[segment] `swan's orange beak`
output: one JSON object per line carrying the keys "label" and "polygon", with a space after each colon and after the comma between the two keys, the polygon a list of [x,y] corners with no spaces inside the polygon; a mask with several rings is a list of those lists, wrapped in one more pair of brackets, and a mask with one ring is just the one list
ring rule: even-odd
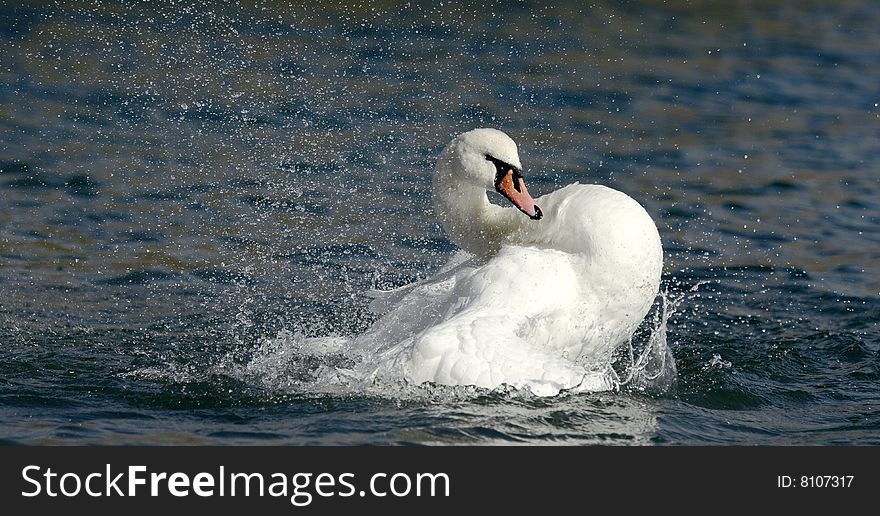
{"label": "swan's orange beak", "polygon": [[543,214],[542,210],[536,205],[534,200],[530,195],[527,190],[522,176],[518,170],[512,168],[503,173],[498,176],[495,184],[496,190],[516,206],[521,211],[533,220],[538,220],[542,218]]}

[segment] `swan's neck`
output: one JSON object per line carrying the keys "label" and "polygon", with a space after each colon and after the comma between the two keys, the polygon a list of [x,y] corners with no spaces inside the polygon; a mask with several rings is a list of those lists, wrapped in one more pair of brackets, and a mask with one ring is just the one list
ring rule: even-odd
{"label": "swan's neck", "polygon": [[493,204],[488,200],[485,189],[449,174],[436,173],[433,179],[433,199],[436,216],[452,241],[461,248],[478,256],[489,257],[497,253],[503,243],[511,241],[512,237],[519,235],[522,224],[529,219],[513,207],[507,208]]}

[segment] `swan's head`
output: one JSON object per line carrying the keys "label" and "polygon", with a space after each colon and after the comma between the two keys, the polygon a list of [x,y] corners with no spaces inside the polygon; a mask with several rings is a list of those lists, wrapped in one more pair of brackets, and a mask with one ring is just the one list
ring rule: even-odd
{"label": "swan's head", "polygon": [[494,190],[501,194],[522,212],[534,220],[542,219],[543,213],[527,191],[522,174],[522,170],[515,142],[503,132],[495,129],[482,128],[472,130],[459,135],[451,141],[441,156],[438,170],[455,177],[440,178],[460,181],[489,190]]}

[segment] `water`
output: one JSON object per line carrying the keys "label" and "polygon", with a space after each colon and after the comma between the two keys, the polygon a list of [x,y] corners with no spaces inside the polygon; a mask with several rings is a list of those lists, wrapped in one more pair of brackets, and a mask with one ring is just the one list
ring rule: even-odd
{"label": "water", "polygon": [[[880,5],[875,2],[741,2],[730,8],[647,1],[563,6],[440,6],[298,7],[275,2],[223,7],[86,2],[4,5],[0,21],[0,441],[21,444],[316,444],[355,443],[880,444],[880,328],[880,52]],[[678,374],[665,382],[633,381],[617,391],[539,399],[520,392],[384,385],[379,389],[316,389],[315,378],[345,364],[346,356],[311,357],[301,351],[308,338],[358,335],[374,321],[365,292],[427,278],[455,252],[431,215],[429,174],[439,150],[454,134],[479,126],[500,127],[518,140],[530,191],[537,196],[574,181],[600,183],[625,191],[645,205],[660,227],[666,254],[663,290],[680,304],[663,328]],[[650,336],[650,320],[636,338],[634,361]],[[616,368],[625,379],[628,354],[622,349]]]}

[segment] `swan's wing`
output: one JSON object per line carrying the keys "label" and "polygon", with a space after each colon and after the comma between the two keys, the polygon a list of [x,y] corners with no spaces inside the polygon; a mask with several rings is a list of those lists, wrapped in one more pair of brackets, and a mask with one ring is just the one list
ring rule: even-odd
{"label": "swan's wing", "polygon": [[458,250],[438,272],[438,274],[446,274],[459,268],[463,264],[471,261],[475,258],[473,254],[463,250]]}
{"label": "swan's wing", "polygon": [[518,388],[528,388],[538,396],[553,396],[564,390],[587,391],[607,390],[613,387],[613,380],[608,371],[592,371],[559,356],[536,347],[518,336],[504,314],[478,314],[474,311],[463,313],[452,319],[434,327],[417,337],[408,366],[411,379],[418,383],[429,381],[450,385],[473,385],[490,388],[505,384]]}
{"label": "swan's wing", "polygon": [[[371,300],[368,307],[371,312],[378,315],[386,314],[399,305],[411,293],[427,285],[442,284],[449,278],[455,276],[462,265],[473,259],[473,255],[464,251],[457,251],[450,259],[435,275],[430,278],[418,281],[390,290],[371,289],[365,293]],[[428,291],[436,291],[436,288],[429,288]]]}
{"label": "swan's wing", "polygon": [[422,280],[389,290],[372,289],[366,292],[366,296],[371,299],[368,305],[369,311],[377,315],[385,314],[395,306],[408,294],[415,288],[422,284],[425,280]]}
{"label": "swan's wing", "polygon": [[357,346],[361,349],[381,352],[411,338],[416,334],[440,321],[448,311],[446,307],[460,278],[469,274],[474,268],[471,263],[473,256],[465,252],[457,252],[438,273],[427,279],[390,291],[371,291],[373,300],[370,304],[370,310],[383,315],[369,330],[356,339]]}
{"label": "swan's wing", "polygon": [[[578,272],[582,260],[567,253],[530,247],[506,246],[486,264],[460,259],[429,280],[413,286],[358,342],[369,351],[377,374],[390,371],[399,372],[415,383],[434,382],[449,385],[474,385],[491,389],[504,384],[527,389],[539,395],[554,395],[565,389],[582,390],[605,390],[613,386],[605,371],[591,371],[567,358],[560,351],[561,347],[571,347],[569,340],[579,341],[579,333],[574,327],[580,324]],[[543,333],[560,333],[555,323],[564,324],[562,334],[549,339]]]}
{"label": "swan's wing", "polygon": [[551,395],[580,385],[588,371],[549,347],[549,340],[537,334],[545,322],[551,324],[575,308],[579,290],[577,268],[580,260],[566,253],[529,247],[506,246],[491,260],[460,279],[441,307],[443,312],[436,322],[414,338],[408,362],[410,378],[417,383],[429,381],[450,385],[474,385],[491,388],[504,384],[520,388],[528,387],[537,394]]}

